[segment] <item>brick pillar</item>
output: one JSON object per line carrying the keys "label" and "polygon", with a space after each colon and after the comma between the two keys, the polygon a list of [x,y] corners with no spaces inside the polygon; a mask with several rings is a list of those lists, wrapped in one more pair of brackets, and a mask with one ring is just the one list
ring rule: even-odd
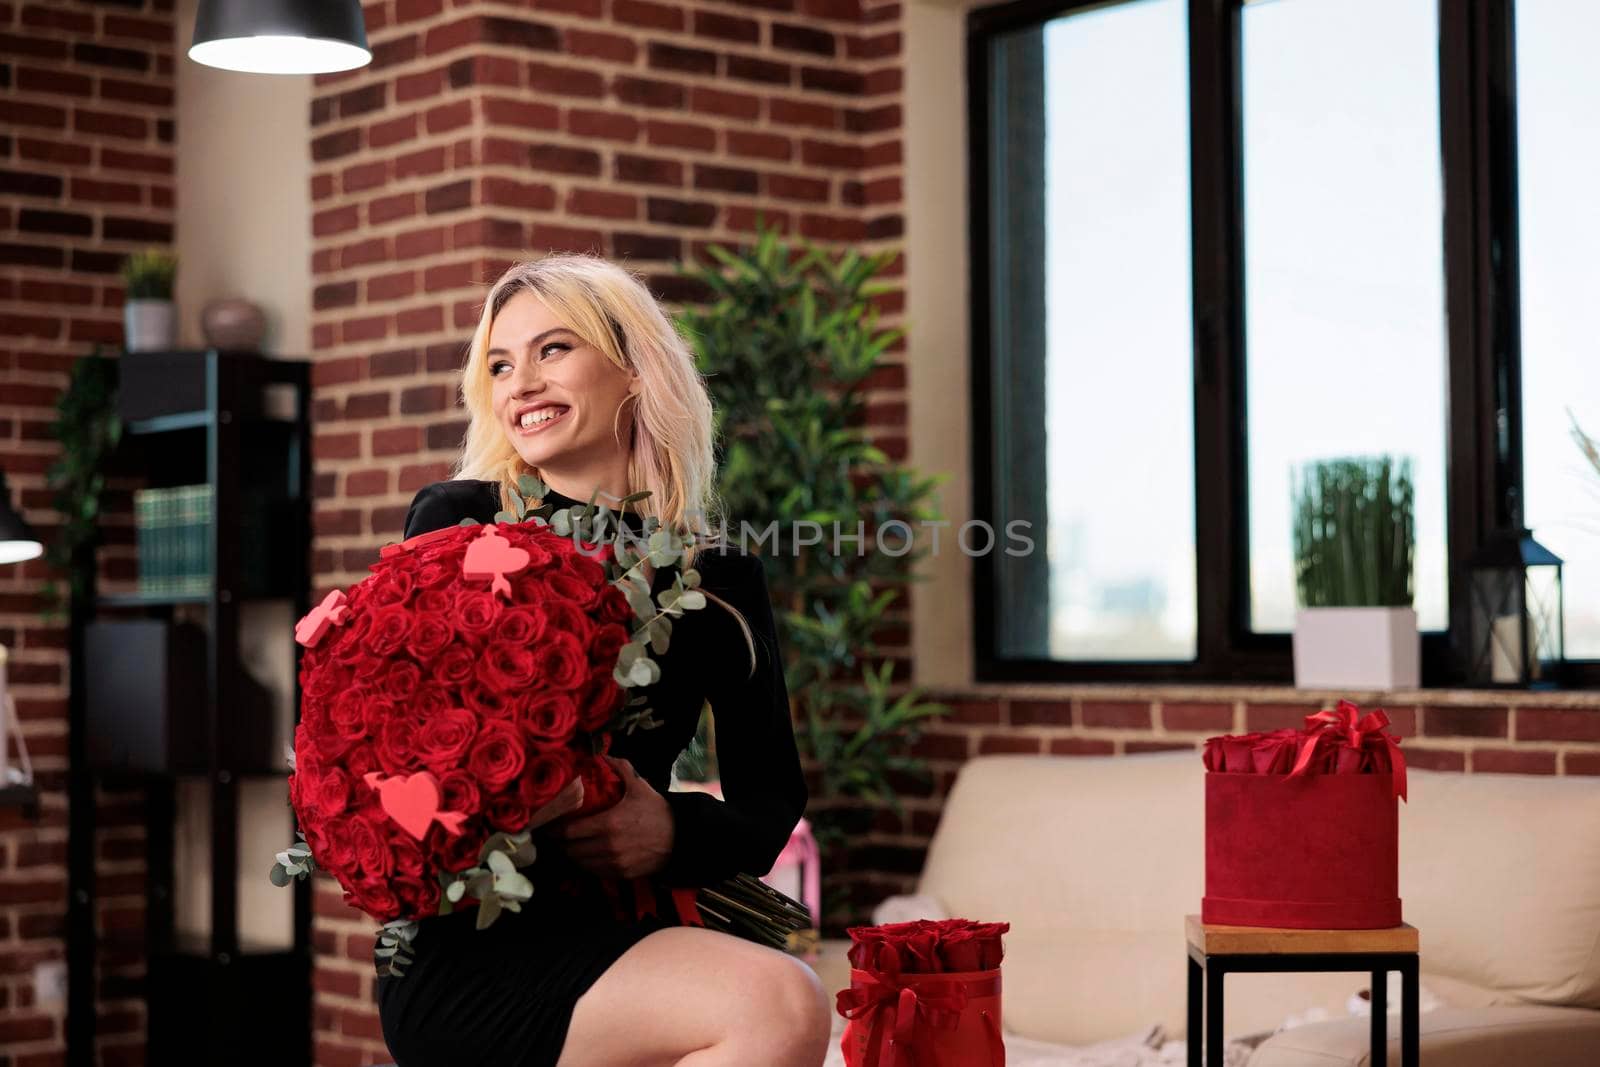
{"label": "brick pillar", "polygon": [[[591,250],[629,264],[668,302],[703,296],[674,275],[675,265],[713,242],[736,243],[754,231],[758,213],[790,233],[865,249],[895,243],[901,235],[899,5],[843,0],[763,0],[747,3],[634,0],[542,0],[517,7],[470,0],[386,0],[366,6],[374,63],[355,72],[320,78],[312,107],[317,595],[359,580],[383,543],[400,538],[406,506],[420,485],[446,476],[466,426],[452,384],[488,284],[509,262],[555,250]],[[343,906],[330,880],[317,893],[317,1057],[323,1067],[383,1061],[372,1000],[371,924]],[[881,373],[868,422],[890,454],[905,454],[904,368],[897,364]],[[905,303],[898,288],[880,299],[891,316]]]}
{"label": "brick pillar", "polygon": [[[70,367],[96,343],[122,343],[120,262],[131,250],[171,245],[173,221],[173,21],[171,0],[124,0],[116,5],[54,0],[37,3],[0,2],[0,411],[0,462],[9,477],[14,502],[43,538],[52,538],[58,521],[45,473],[60,453],[50,431]],[[39,560],[0,569],[0,640],[13,652],[8,674],[43,799],[39,822],[24,820],[16,809],[0,809],[0,1060],[13,1067],[40,1067],[64,1062],[64,1002],[42,1002],[33,982],[36,964],[65,959],[66,855],[67,660],[65,627],[43,624],[38,596],[47,568]],[[107,1064],[143,1063],[144,883],[142,809],[137,794],[111,794],[97,793],[96,881],[99,952],[98,1059]],[[127,487],[113,487],[103,528],[102,581],[134,578],[132,522]]]}

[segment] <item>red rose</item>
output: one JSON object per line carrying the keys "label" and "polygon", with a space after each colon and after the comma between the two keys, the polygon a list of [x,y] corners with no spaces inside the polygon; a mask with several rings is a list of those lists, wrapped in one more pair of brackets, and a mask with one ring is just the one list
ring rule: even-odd
{"label": "red rose", "polygon": [[435,559],[423,564],[418,568],[415,579],[415,588],[424,591],[445,585],[460,576],[460,569],[441,559]]}
{"label": "red rose", "polygon": [[577,638],[568,633],[558,632],[549,635],[534,650],[537,667],[537,674],[548,687],[560,690],[573,690],[583,681],[588,671],[588,660]]}
{"label": "red rose", "polygon": [[457,596],[450,610],[449,618],[457,630],[480,636],[485,635],[495,624],[499,610],[499,598],[486,591],[463,589]]}
{"label": "red rose", "polygon": [[404,702],[416,692],[421,682],[421,671],[417,664],[407,661],[400,661],[390,665],[383,674],[381,688],[385,696],[396,702]]}
{"label": "red rose", "polygon": [[345,691],[332,701],[328,709],[328,725],[337,732],[342,739],[349,742],[365,737],[368,731],[365,717],[367,697],[360,686]]}
{"label": "red rose", "polygon": [[476,683],[470,683],[462,691],[462,699],[467,708],[486,719],[509,720],[514,716],[513,696],[488,688]]}
{"label": "red rose", "polygon": [[442,869],[448,872],[457,873],[479,865],[479,857],[486,834],[483,824],[471,819],[463,827],[462,835],[451,835],[437,824],[430,833],[437,832],[444,838],[435,851]]}
{"label": "red rose", "polygon": [[439,681],[449,686],[459,686],[473,676],[476,663],[476,656],[472,650],[462,645],[456,645],[444,650],[433,663],[433,672]]}
{"label": "red rose", "polygon": [[596,625],[581,609],[564,600],[551,600],[542,605],[548,620],[547,633],[563,633],[575,639],[580,646],[586,647],[591,639]]}
{"label": "red rose", "polygon": [[391,716],[383,725],[378,738],[377,755],[380,765],[385,772],[391,775],[409,773],[412,768],[415,752],[415,737],[417,726],[413,720],[402,716]]}
{"label": "red rose", "polygon": [[526,733],[536,742],[565,743],[573,737],[578,727],[578,711],[571,698],[560,692],[542,691],[527,698],[518,708],[518,719]]}
{"label": "red rose", "polygon": [[380,739],[386,724],[395,718],[408,718],[415,724],[411,716],[402,715],[397,705],[388,700],[369,696],[363,694],[360,700],[367,738]]}
{"label": "red rose", "polygon": [[313,783],[310,799],[311,804],[316,812],[325,818],[337,816],[349,808],[351,801],[353,781],[345,770],[335,767],[323,775]]}
{"label": "red rose", "polygon": [[389,826],[394,824],[384,816],[382,824],[372,815],[358,812],[350,821],[349,827],[356,864],[371,877],[382,877],[388,875],[391,869],[392,853],[387,839]]}
{"label": "red rose", "polygon": [[523,607],[508,610],[502,614],[497,632],[499,640],[514,645],[529,645],[541,638],[545,632],[546,620],[543,612],[536,608]]}
{"label": "red rose", "polygon": [[399,917],[400,907],[399,899],[386,882],[378,879],[369,879],[359,883],[359,893],[350,894],[355,898],[346,902],[358,906],[383,922]]}
{"label": "red rose", "polygon": [[439,684],[429,683],[420,688],[411,701],[409,717],[420,723],[459,705],[459,701],[449,689]]}
{"label": "red rose", "polygon": [[592,554],[586,553],[582,549],[568,560],[568,574],[593,589],[599,589],[608,584],[605,567],[599,560],[611,558],[611,549],[608,545]]}
{"label": "red rose", "polygon": [[439,785],[442,810],[477,814],[480,809],[480,795],[478,786],[474,778],[464,770],[457,769],[444,772],[440,778]]}
{"label": "red rose", "polygon": [[529,808],[517,793],[502,794],[492,798],[485,813],[490,826],[496,830],[511,833],[519,832],[527,825],[531,813]]}
{"label": "red rose", "polygon": [[467,765],[468,770],[477,777],[483,789],[496,793],[523,772],[525,761],[524,744],[519,730],[511,723],[495,720],[484,723],[471,747]]}
{"label": "red rose", "polygon": [[355,852],[350,827],[355,820],[350,815],[343,815],[322,821],[322,834],[323,855],[313,853],[318,865],[337,873],[348,870],[355,864]]}
{"label": "red rose", "polygon": [[446,588],[430,588],[419,593],[414,603],[415,610],[420,614],[447,616],[450,611],[454,598],[452,593]]}
{"label": "red rose", "polygon": [[398,605],[390,605],[375,609],[371,625],[363,643],[366,650],[374,656],[388,657],[399,650],[408,637],[413,626],[412,614],[405,608]]}
{"label": "red rose", "polygon": [[397,836],[390,843],[393,859],[393,871],[396,879],[421,879],[426,867],[426,862],[422,849],[418,843],[409,837]]}
{"label": "red rose", "polygon": [[627,628],[619,624],[608,623],[599,627],[589,645],[589,660],[591,664],[603,667],[608,671],[615,667],[620,651],[630,641],[630,634]]}
{"label": "red rose", "polygon": [[602,621],[627,624],[632,622],[635,617],[626,595],[614,585],[609,585],[602,591],[594,612]]}
{"label": "red rose", "polygon": [[409,597],[413,587],[413,577],[409,571],[395,567],[390,567],[378,576],[371,589],[371,597],[374,604],[381,605],[401,604]]}
{"label": "red rose", "polygon": [[484,650],[477,664],[477,677],[484,685],[496,690],[519,690],[528,686],[535,680],[537,667],[534,654],[527,647],[504,641],[495,641]]}
{"label": "red rose", "polygon": [[369,613],[355,614],[350,614],[345,623],[333,627],[330,632],[334,637],[334,642],[331,647],[331,658],[343,664],[350,664],[358,661],[366,656],[365,638],[370,629],[372,617]]}
{"label": "red rose", "polygon": [[623,689],[613,680],[609,672],[592,677],[583,690],[580,705],[579,729],[589,732],[604,729],[625,701]]}
{"label": "red rose", "polygon": [[518,802],[530,811],[550,802],[576,775],[576,753],[565,747],[537,750],[530,760],[526,771],[518,783]]}
{"label": "red rose", "polygon": [[453,641],[457,635],[443,613],[419,613],[407,646],[413,656],[425,661],[436,655]]}
{"label": "red rose", "polygon": [[323,700],[347,688],[349,680],[349,672],[341,669],[333,668],[326,668],[320,671],[313,672],[309,678],[304,681],[303,690],[307,697],[316,700]]}
{"label": "red rose", "polygon": [[447,708],[428,716],[415,736],[415,753],[431,771],[441,774],[457,765],[461,757],[467,750],[477,731],[478,718],[471,711],[460,708]]}
{"label": "red rose", "polygon": [[595,585],[580,578],[570,571],[550,575],[547,581],[549,587],[557,596],[579,608],[586,611],[595,603],[598,596],[598,590]]}

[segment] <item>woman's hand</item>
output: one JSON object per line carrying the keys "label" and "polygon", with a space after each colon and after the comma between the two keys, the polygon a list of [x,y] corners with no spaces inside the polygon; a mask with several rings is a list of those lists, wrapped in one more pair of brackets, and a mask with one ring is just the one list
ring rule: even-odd
{"label": "woman's hand", "polygon": [[594,873],[624,878],[638,877],[654,873],[664,865],[672,850],[674,826],[670,808],[664,798],[646,781],[638,776],[629,760],[606,756],[622,777],[625,787],[624,797],[609,809],[569,822],[555,831],[563,839],[566,852],[580,866]]}

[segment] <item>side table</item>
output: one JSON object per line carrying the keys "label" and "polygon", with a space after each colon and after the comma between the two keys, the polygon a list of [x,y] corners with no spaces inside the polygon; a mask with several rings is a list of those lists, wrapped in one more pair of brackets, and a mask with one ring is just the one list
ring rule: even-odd
{"label": "side table", "polygon": [[1186,916],[1188,969],[1187,988],[1188,1066],[1200,1067],[1203,1032],[1206,1067],[1221,1067],[1224,1061],[1223,996],[1225,974],[1232,972],[1370,972],[1372,985],[1371,1067],[1387,1067],[1387,972],[1398,971],[1402,974],[1401,1021],[1401,1059],[1404,1067],[1418,1067],[1419,1061],[1419,935],[1411,925],[1375,930],[1312,930],[1246,927],[1205,924],[1198,915]]}

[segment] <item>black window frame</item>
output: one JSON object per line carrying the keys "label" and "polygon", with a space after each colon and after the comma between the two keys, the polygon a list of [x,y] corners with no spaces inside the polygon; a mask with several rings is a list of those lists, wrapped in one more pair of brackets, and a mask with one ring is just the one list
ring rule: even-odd
{"label": "black window frame", "polygon": [[[1249,623],[1247,424],[1245,420],[1241,35],[1242,0],[1188,0],[1192,235],[1196,605],[1196,658],[1186,662],[1080,661],[999,656],[996,557],[991,553],[974,557],[975,672],[979,681],[1290,682],[1293,676],[1290,635],[1252,632]],[[1448,362],[1446,518],[1450,629],[1422,635],[1422,686],[1461,685],[1467,673],[1468,603],[1465,565],[1492,530],[1510,524],[1522,491],[1522,453],[1513,0],[1439,0],[1440,149],[1444,191],[1443,229]],[[1010,464],[997,471],[991,348],[991,129],[995,117],[989,42],[998,35],[1034,27],[1060,16],[1119,4],[1128,0],[1014,0],[970,11],[967,20],[969,226],[971,281],[973,519],[996,525]],[[1600,660],[1568,660],[1561,684],[1582,689],[1600,684]]]}

